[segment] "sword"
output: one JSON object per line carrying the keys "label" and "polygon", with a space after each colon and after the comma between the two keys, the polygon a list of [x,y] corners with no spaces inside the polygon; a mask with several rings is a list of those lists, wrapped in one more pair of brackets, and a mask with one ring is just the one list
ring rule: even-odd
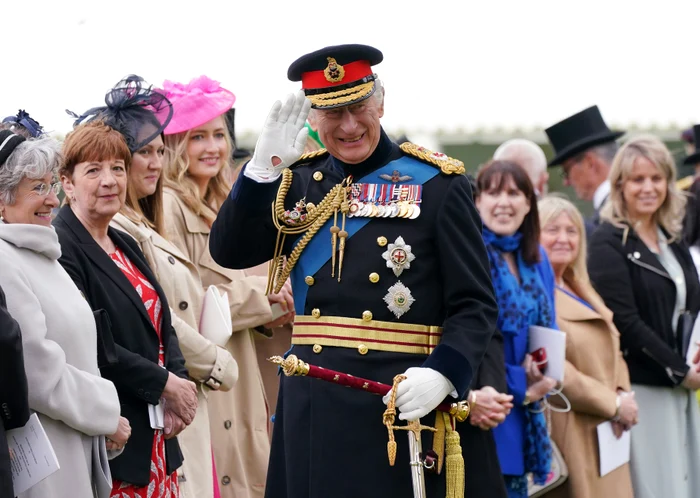
{"label": "sword", "polygon": [[[267,360],[279,366],[285,376],[306,376],[345,386],[350,388],[383,396],[391,391],[392,386],[363,378],[313,365],[300,360],[297,356],[291,354],[284,358],[275,355]],[[470,407],[466,400],[453,403],[441,403],[436,410],[450,414],[459,422],[463,422],[469,417]]]}
{"label": "sword", "polygon": [[406,430],[408,435],[410,466],[414,498],[426,498],[426,492],[424,474],[424,468],[430,469],[434,467],[434,461],[428,463],[422,453],[421,430],[427,430],[437,432],[435,428],[421,425],[419,420],[412,421],[408,422],[406,426],[397,426],[393,425],[395,420],[396,412],[395,402],[396,396],[396,388],[401,381],[406,377],[402,375],[397,375],[394,379],[394,384],[390,391],[390,398],[383,416],[383,423],[387,428],[389,435],[389,441],[387,447],[390,467],[394,465],[396,456],[396,443],[394,439],[394,430]]}
{"label": "sword", "polygon": [[[290,354],[286,359],[278,356],[270,357],[269,361],[278,365],[286,376],[307,376],[324,380],[367,392],[383,395],[391,392],[391,396],[383,417],[383,423],[388,428],[389,440],[387,447],[390,465],[394,466],[396,455],[396,444],[394,437],[394,430],[406,430],[408,435],[411,474],[413,489],[413,498],[426,498],[426,492],[424,474],[424,469],[432,469],[435,465],[435,458],[424,456],[422,451],[421,430],[427,430],[437,432],[436,428],[421,425],[419,420],[408,422],[406,426],[394,426],[396,413],[395,402],[397,385],[406,377],[402,375],[394,376],[394,385],[391,386],[309,364]],[[448,413],[461,422],[467,419],[470,411],[470,405],[464,401],[456,403],[443,403],[435,409]]]}

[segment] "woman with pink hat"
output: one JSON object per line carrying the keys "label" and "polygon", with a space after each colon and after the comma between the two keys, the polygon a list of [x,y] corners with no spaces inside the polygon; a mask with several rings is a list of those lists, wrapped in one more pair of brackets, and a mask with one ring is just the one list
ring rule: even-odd
{"label": "woman with pink hat", "polygon": [[[212,392],[209,397],[209,409],[216,469],[222,498],[263,498],[269,454],[269,414],[263,383],[257,361],[254,342],[256,337],[263,338],[273,328],[293,321],[293,311],[273,320],[272,304],[279,303],[284,311],[294,309],[290,286],[286,287],[278,294],[266,295],[266,277],[252,276],[245,271],[224,269],[214,262],[209,252],[208,243],[210,228],[230,190],[230,160],[232,156],[232,142],[228,133],[224,115],[235,103],[235,95],[213,80],[202,75],[186,84],[164,81],[162,91],[173,104],[174,114],[165,132],[165,175],[164,204],[166,226],[170,240],[180,248],[198,268],[205,289],[214,284],[220,292],[228,294],[233,330],[226,347],[238,363],[240,374],[238,382],[229,392]],[[250,239],[240,243],[252,243]]]}

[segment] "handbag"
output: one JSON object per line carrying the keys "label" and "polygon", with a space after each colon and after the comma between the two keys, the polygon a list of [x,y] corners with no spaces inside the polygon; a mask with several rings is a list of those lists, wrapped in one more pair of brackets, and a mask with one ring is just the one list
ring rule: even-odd
{"label": "handbag", "polygon": [[676,344],[678,351],[683,357],[687,356],[691,341],[691,336],[692,336],[697,316],[689,311],[684,311],[679,314],[676,329]]}
{"label": "handbag", "polygon": [[568,467],[558,447],[554,441],[550,441],[552,449],[552,461],[550,471],[546,481],[543,485],[539,485],[535,484],[531,474],[528,475],[528,497],[534,498],[542,496],[561,485],[568,479]]}
{"label": "handbag", "polygon": [[560,391],[552,393],[560,396],[567,406],[566,410],[553,407],[545,400],[545,404],[547,415],[547,428],[550,435],[550,441],[552,452],[552,460],[549,474],[545,483],[541,485],[535,484],[532,474],[528,474],[528,497],[533,498],[540,497],[563,484],[568,478],[569,474],[568,467],[561,452],[556,444],[551,438],[551,410],[553,410],[565,413],[571,410],[571,404]]}

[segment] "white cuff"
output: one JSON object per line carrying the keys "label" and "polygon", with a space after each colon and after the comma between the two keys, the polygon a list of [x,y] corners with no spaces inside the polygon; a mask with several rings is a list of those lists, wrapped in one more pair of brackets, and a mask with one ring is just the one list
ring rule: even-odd
{"label": "white cuff", "polygon": [[281,171],[271,168],[267,169],[258,167],[252,164],[252,160],[245,168],[243,172],[244,176],[258,183],[271,183],[277,180],[281,174]]}

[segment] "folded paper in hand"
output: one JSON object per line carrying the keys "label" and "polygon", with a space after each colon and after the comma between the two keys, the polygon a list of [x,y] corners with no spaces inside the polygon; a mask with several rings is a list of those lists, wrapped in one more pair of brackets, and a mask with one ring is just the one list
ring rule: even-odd
{"label": "folded paper in hand", "polygon": [[15,494],[21,494],[60,469],[59,462],[52,446],[36,413],[30,416],[26,425],[20,428],[9,430],[6,434],[9,451],[13,485]]}
{"label": "folded paper in hand", "polygon": [[529,326],[529,353],[537,350],[543,347],[546,351],[547,365],[543,375],[550,377],[559,382],[564,383],[566,339],[565,333],[559,330],[538,326]]}
{"label": "folded paper in hand", "polygon": [[224,347],[228,341],[232,334],[232,324],[228,294],[220,294],[217,288],[212,285],[207,290],[203,301],[201,318],[200,319],[200,331],[203,336],[218,346]]}

